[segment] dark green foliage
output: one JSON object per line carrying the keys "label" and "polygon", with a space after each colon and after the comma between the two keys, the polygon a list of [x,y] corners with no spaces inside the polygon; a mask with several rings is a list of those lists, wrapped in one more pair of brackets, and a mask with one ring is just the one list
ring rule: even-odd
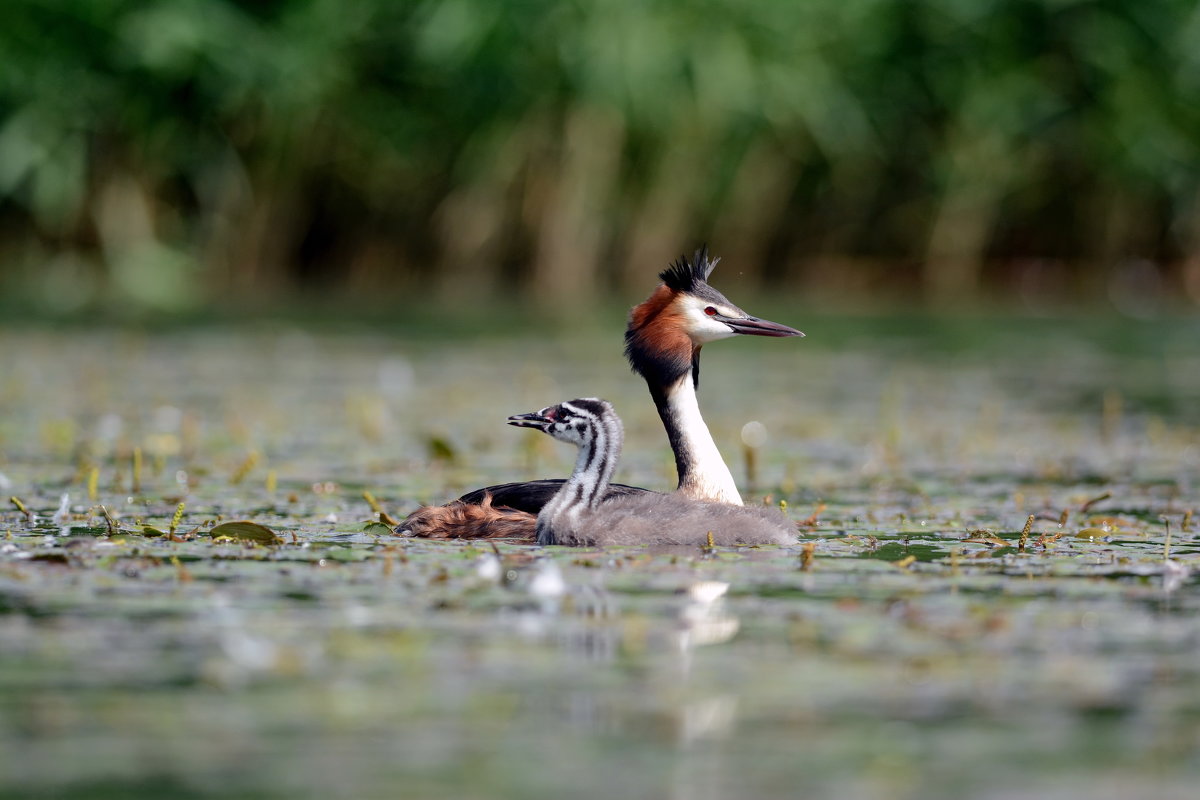
{"label": "dark green foliage", "polygon": [[699,0],[695,2],[497,0],[278,0],[274,2],[89,0],[9,0],[0,17],[0,287],[25,291],[34,286],[64,308],[115,296],[166,309],[295,286],[338,285],[358,297],[436,289],[482,297],[500,281],[528,287],[534,299],[556,304],[612,283],[639,287],[672,256],[704,239],[760,281],[789,278],[836,288],[898,287],[920,276],[935,296],[955,297],[1021,277],[1069,284],[1139,257],[1167,266],[1169,275],[1200,283],[1186,259],[1195,255],[1200,135],[1200,27],[1191,2],[885,0]]}

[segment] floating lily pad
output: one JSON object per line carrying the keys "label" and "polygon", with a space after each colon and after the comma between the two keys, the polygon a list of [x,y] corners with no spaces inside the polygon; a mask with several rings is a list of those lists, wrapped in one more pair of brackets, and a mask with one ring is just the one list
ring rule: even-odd
{"label": "floating lily pad", "polygon": [[271,545],[279,544],[283,542],[273,530],[261,524],[250,521],[233,521],[219,524],[209,532],[214,539],[223,537]]}
{"label": "floating lily pad", "polygon": [[389,536],[393,534],[392,528],[380,522],[368,522],[363,527],[363,532],[370,535],[379,536]]}

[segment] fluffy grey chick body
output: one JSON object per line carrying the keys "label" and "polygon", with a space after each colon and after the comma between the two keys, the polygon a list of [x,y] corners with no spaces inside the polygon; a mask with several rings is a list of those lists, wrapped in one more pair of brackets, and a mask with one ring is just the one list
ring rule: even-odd
{"label": "fluffy grey chick body", "polygon": [[679,545],[705,545],[711,536],[714,544],[791,544],[797,540],[794,525],[777,510],[692,500],[680,495],[647,494],[606,498],[607,490],[620,456],[623,434],[622,423],[609,403],[595,398],[581,398],[509,418],[509,424],[538,429],[558,440],[577,445],[579,451],[574,471],[537,517],[537,539],[539,544],[584,545],[674,544]]}

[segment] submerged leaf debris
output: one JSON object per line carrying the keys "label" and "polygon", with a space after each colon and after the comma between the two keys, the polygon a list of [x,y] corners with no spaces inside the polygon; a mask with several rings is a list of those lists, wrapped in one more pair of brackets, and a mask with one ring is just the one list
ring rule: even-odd
{"label": "submerged leaf debris", "polygon": [[1044,795],[1059,797],[1184,796],[1200,777],[1200,542],[1192,521],[1200,495],[1200,336],[1168,335],[1135,352],[1107,352],[1065,334],[1023,349],[999,346],[930,356],[921,346],[773,349],[752,342],[706,349],[701,400],[716,439],[733,464],[747,423],[764,429],[753,463],[757,493],[747,501],[779,504],[798,524],[796,546],[578,549],[406,539],[390,527],[412,509],[491,482],[569,473],[568,457],[502,425],[507,414],[583,394],[614,401],[629,431],[619,480],[668,490],[673,462],[645,391],[608,341],[413,344],[380,336],[252,330],[145,335],[0,332],[7,376],[0,388],[0,466],[11,501],[0,515],[0,793],[27,796],[471,796],[772,797],[808,795],[896,798]]}

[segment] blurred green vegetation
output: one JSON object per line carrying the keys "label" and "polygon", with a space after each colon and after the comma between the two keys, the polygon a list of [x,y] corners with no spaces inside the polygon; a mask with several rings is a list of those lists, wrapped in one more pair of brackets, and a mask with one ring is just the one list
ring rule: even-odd
{"label": "blurred green vegetation", "polygon": [[799,4],[770,0],[424,0],[258,0],[8,0],[0,8],[0,290],[7,306],[69,314],[111,307],[182,311],[311,297],[320,302],[481,305],[509,295],[558,311],[645,292],[647,275],[699,241],[710,241],[738,285],[824,297],[888,297],[946,303],[1005,296],[1036,308],[1101,299],[1138,316],[1200,303],[1200,13],[1193,2],[1106,0],[811,0]]}

